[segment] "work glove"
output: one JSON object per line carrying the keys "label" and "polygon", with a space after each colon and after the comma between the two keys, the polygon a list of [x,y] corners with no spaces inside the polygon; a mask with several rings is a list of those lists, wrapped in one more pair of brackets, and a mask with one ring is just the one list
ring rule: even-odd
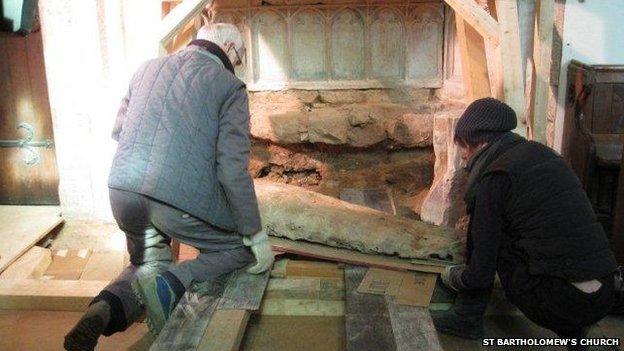
{"label": "work glove", "polygon": [[466,267],[465,265],[454,265],[452,266],[447,266],[440,276],[442,281],[444,285],[456,292],[468,289],[464,284],[461,279],[462,274]]}
{"label": "work glove", "polygon": [[253,274],[259,274],[266,271],[272,267],[274,260],[274,255],[267,237],[266,231],[262,230],[261,231],[249,237],[243,237],[243,244],[249,247],[255,257],[256,261],[255,265],[247,269],[247,272]]}

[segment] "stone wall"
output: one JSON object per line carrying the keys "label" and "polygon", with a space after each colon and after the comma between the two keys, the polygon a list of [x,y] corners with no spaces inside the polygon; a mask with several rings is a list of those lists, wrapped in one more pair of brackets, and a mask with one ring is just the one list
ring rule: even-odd
{"label": "stone wall", "polygon": [[462,106],[455,103],[440,101],[431,89],[371,89],[363,90],[290,90],[275,92],[250,92],[251,132],[254,141],[250,171],[255,178],[264,178],[274,181],[301,186],[338,198],[342,188],[362,188],[387,186],[392,189],[397,207],[401,214],[411,216],[419,212],[421,202],[433,179],[433,129],[435,116],[458,115]]}

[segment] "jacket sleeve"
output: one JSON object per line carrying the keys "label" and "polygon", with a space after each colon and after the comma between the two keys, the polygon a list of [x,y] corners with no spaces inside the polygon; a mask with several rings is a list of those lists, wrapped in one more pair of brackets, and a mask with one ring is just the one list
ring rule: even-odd
{"label": "jacket sleeve", "polygon": [[115,141],[119,141],[119,137],[122,130],[125,119],[130,98],[130,89],[127,93],[122,100],[121,105],[118,111],[114,126],[113,125],[112,137]]}
{"label": "jacket sleeve", "polygon": [[250,139],[248,99],[245,86],[241,84],[228,96],[220,111],[216,156],[217,177],[224,190],[239,233],[244,236],[249,236],[258,233],[262,228],[253,181],[248,171],[248,166],[250,150]]}
{"label": "jacket sleeve", "polygon": [[478,289],[487,288],[492,285],[497,268],[498,253],[503,237],[505,200],[509,192],[510,182],[506,175],[499,174],[493,174],[484,178],[480,183],[477,192],[471,227],[472,249],[469,261],[461,276],[461,280],[467,289]]}

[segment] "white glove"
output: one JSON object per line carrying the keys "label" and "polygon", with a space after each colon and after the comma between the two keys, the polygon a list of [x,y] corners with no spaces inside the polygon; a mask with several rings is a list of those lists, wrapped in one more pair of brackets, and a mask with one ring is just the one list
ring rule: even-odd
{"label": "white glove", "polygon": [[461,276],[466,267],[465,265],[455,265],[451,266],[447,266],[440,276],[442,281],[444,285],[456,292],[462,291],[467,289],[461,280]]}
{"label": "white glove", "polygon": [[253,266],[247,269],[247,272],[253,274],[259,274],[266,271],[272,267],[274,260],[274,255],[267,237],[266,231],[262,230],[250,237],[243,237],[243,245],[249,246],[256,259],[256,264]]}

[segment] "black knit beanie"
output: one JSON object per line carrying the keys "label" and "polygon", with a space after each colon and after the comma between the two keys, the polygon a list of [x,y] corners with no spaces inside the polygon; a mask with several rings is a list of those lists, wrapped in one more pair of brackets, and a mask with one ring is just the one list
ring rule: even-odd
{"label": "black knit beanie", "polygon": [[468,106],[457,123],[454,139],[456,140],[460,139],[469,144],[475,145],[484,142],[490,142],[498,138],[503,134],[516,128],[517,124],[517,118],[513,109],[505,103],[493,98],[483,98],[474,101]]}

